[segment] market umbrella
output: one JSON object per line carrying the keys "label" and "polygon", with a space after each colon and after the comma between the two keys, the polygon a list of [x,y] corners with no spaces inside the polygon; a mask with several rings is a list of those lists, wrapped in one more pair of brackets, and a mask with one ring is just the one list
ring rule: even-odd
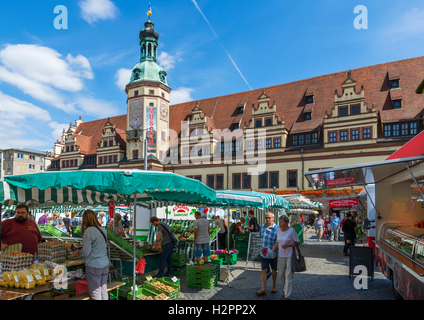
{"label": "market umbrella", "polygon": [[[5,183],[0,191],[0,204],[9,201],[13,201],[30,204],[34,203],[41,204],[60,205],[64,204],[81,205],[86,203],[90,205],[105,205],[109,202],[134,204],[134,213],[137,203],[150,200],[185,202],[213,202],[216,198],[215,191],[198,181],[181,176],[173,173],[137,170],[78,170],[80,171],[49,172],[5,177]],[[135,301],[136,261],[136,239],[134,234],[133,298]],[[137,214],[133,214],[133,223],[135,228]]]}

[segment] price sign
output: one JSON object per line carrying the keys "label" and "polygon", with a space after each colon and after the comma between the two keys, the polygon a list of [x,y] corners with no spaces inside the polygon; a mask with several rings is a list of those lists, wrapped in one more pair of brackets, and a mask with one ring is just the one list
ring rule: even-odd
{"label": "price sign", "polygon": [[178,277],[177,279],[175,276],[170,279],[175,283],[178,281]]}
{"label": "price sign", "polygon": [[151,275],[147,275],[146,278],[147,281],[151,282],[153,279]]}

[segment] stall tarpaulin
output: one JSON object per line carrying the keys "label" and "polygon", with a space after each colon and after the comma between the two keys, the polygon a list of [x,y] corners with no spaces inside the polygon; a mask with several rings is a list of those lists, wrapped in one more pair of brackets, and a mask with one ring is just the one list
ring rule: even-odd
{"label": "stall tarpaulin", "polygon": [[359,205],[359,203],[358,199],[339,199],[335,200],[329,200],[329,206],[332,208],[351,208]]}
{"label": "stall tarpaulin", "polygon": [[[173,173],[137,170],[81,170],[79,171],[49,172],[5,177],[6,184],[2,184],[3,188],[0,192],[0,203],[11,201],[29,204],[49,203],[51,205],[61,205],[64,201],[76,206],[84,202],[83,198],[87,197],[95,202],[89,205],[97,205],[97,201],[101,202],[101,195],[106,196],[108,202],[112,200],[115,204],[126,203],[133,203],[135,208],[137,203],[147,200],[172,201],[183,203],[196,202],[214,202],[216,198],[216,192],[199,181],[181,176]],[[135,268],[137,261],[135,253],[137,244],[134,240],[134,250],[133,299],[135,300],[136,275]],[[46,197],[45,191],[49,189],[53,192],[58,191],[63,191],[59,196],[57,192],[55,197]],[[98,196],[92,197],[86,194],[99,192]],[[133,225],[136,226],[136,214],[133,214]],[[78,192],[82,190],[88,191],[85,195]]]}
{"label": "stall tarpaulin", "polygon": [[333,188],[341,186],[353,184],[356,182],[356,178],[354,177],[349,177],[345,178],[341,178],[332,180],[327,180],[327,187],[329,188]]}

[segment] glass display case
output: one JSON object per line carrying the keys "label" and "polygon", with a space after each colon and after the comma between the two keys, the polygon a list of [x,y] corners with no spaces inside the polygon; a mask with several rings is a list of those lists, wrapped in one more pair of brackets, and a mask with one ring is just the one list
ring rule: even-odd
{"label": "glass display case", "polygon": [[386,229],[383,235],[383,239],[382,240],[392,247],[396,249],[405,255],[413,259],[415,258],[417,261],[424,264],[424,229],[415,228],[409,227],[400,226],[396,227],[391,227]]}

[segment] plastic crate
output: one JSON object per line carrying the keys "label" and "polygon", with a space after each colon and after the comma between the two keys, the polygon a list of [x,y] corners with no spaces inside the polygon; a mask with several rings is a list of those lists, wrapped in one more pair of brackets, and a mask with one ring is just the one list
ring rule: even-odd
{"label": "plastic crate", "polygon": [[[133,245],[132,245],[122,238],[116,233],[111,229],[106,227],[108,239],[116,244],[126,251],[131,254],[133,254]],[[136,258],[140,260],[143,256],[143,251],[139,249],[136,248]]]}
{"label": "plastic crate", "polygon": [[237,253],[233,253],[235,254],[219,254],[219,258],[220,257],[224,259],[223,263],[226,264],[227,264],[227,257],[229,257],[229,265],[235,265],[237,262]]}
{"label": "plastic crate", "polygon": [[214,259],[210,261],[212,262],[210,263],[215,264],[219,266],[222,266],[223,264],[224,259],[222,258],[217,258],[219,259]]}
{"label": "plastic crate", "polygon": [[[136,296],[136,300],[142,300],[150,296],[153,298],[159,294],[142,285],[140,285],[139,287],[138,285],[138,290],[135,294]],[[131,289],[131,287],[127,295],[127,300],[133,300],[133,293]]]}
{"label": "plastic crate", "polygon": [[185,266],[186,264],[186,259],[185,255],[182,255],[178,253],[173,253],[172,256],[172,265],[178,267]]}
{"label": "plastic crate", "polygon": [[69,237],[69,235],[59,230],[53,226],[48,224],[44,225],[37,225],[41,235],[49,236],[62,237]]}
{"label": "plastic crate", "polygon": [[235,234],[234,236],[234,240],[236,243],[239,242],[245,242],[247,243],[249,239],[249,235],[251,234],[248,233],[238,233],[240,234]]}
{"label": "plastic crate", "polygon": [[[161,279],[154,279],[151,284],[151,282],[147,282],[147,280],[144,284],[144,287],[158,294],[163,293],[168,296],[171,300],[177,300],[180,292],[180,288],[179,286],[174,284],[167,281],[165,281],[160,278]],[[168,286],[172,287],[175,291],[169,292],[164,290],[160,288],[153,285],[154,281],[155,282],[158,281]]]}
{"label": "plastic crate", "polygon": [[216,264],[208,263],[206,264],[196,264],[192,266],[187,266],[187,275],[194,274],[203,275],[207,276],[207,275],[211,276],[217,273],[218,266]]}
{"label": "plastic crate", "polygon": [[173,265],[171,275],[178,276],[176,275],[180,276],[186,274],[187,268],[186,270],[186,265],[183,266],[175,267]]}
{"label": "plastic crate", "polygon": [[188,279],[187,282],[187,287],[194,287],[199,288],[210,289],[214,288],[217,284],[217,279],[212,279],[208,281],[196,279]]}

